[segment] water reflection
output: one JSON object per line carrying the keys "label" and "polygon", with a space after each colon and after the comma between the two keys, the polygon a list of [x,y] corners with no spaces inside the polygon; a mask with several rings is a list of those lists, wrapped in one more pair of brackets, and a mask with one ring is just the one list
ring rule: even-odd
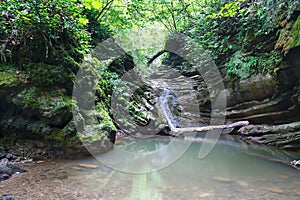
{"label": "water reflection", "polygon": [[[206,199],[300,199],[300,172],[281,163],[286,162],[299,158],[299,155],[263,146],[244,143],[229,137],[221,137],[218,143],[211,153],[204,159],[198,159],[198,154],[203,138],[199,137],[185,153],[173,164],[160,170],[149,173],[135,174],[116,171],[101,164],[95,159],[76,160],[70,161],[51,161],[41,164],[28,167],[29,172],[14,177],[0,184],[0,190],[2,194],[10,194],[16,199],[73,199],[134,200],[141,200]],[[161,149],[169,142],[164,139],[151,141],[140,141],[134,144],[131,140],[123,143],[127,149],[136,148],[136,150],[151,151],[156,148]],[[168,152],[161,151],[161,155],[135,167],[144,169],[163,161],[169,156]],[[130,159],[124,164],[124,168],[130,164]],[[102,156],[119,156],[111,153]],[[89,165],[94,166],[89,169]]]}
{"label": "water reflection", "polygon": [[151,172],[167,167],[181,157],[189,147],[193,141],[188,140],[184,140],[173,138],[172,139],[168,138],[162,139],[156,138],[146,138],[142,139],[134,138],[127,142],[120,143],[122,145],[115,145],[113,150],[105,154],[96,157],[99,161],[113,169],[123,172],[134,173],[140,173]]}
{"label": "water reflection", "polygon": [[165,188],[165,183],[161,176],[159,172],[155,171],[156,172],[134,175],[133,178],[133,182],[131,192],[127,199],[132,200],[163,200],[163,192]]}

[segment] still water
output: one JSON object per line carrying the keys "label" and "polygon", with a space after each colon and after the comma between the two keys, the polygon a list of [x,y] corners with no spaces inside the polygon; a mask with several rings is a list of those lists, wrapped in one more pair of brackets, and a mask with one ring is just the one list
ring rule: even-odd
{"label": "still water", "polygon": [[[0,183],[0,194],[9,194],[15,199],[31,199],[35,200],[50,199],[75,199],[82,200],[86,199],[121,200],[171,200],[180,199],[184,200],[199,199],[300,199],[300,172],[282,163],[300,158],[298,154],[293,154],[262,146],[244,143],[231,137],[224,136],[219,139],[217,144],[210,154],[203,159],[198,158],[200,146],[203,142],[202,138],[196,139],[183,155],[172,164],[159,170],[148,173],[142,173],[138,174],[121,172],[107,167],[94,158],[79,160],[53,160],[27,167],[28,173],[17,175],[6,181]],[[143,140],[128,139],[117,142],[119,147],[138,151],[151,151],[158,147],[162,147],[169,143],[169,139],[153,139]],[[111,151],[103,157],[119,156]],[[123,165],[131,164],[128,162]]]}

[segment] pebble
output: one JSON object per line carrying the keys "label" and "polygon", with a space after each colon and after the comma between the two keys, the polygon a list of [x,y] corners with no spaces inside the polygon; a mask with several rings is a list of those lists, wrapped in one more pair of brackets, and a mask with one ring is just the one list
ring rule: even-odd
{"label": "pebble", "polygon": [[268,190],[274,193],[283,193],[284,191],[278,187],[271,187],[273,188],[268,188]]}
{"label": "pebble", "polygon": [[246,182],[241,180],[240,180],[236,182],[241,186],[246,187],[250,185]]}
{"label": "pebble", "polygon": [[84,164],[79,164],[80,167],[91,169],[95,169],[98,167],[96,165]]}
{"label": "pebble", "polygon": [[227,183],[232,182],[232,180],[227,178],[221,177],[213,177],[213,181],[214,180],[221,182]]}
{"label": "pebble", "polygon": [[33,159],[27,159],[25,160],[24,160],[20,163],[26,164],[30,164],[34,163]]}
{"label": "pebble", "polygon": [[280,177],[280,178],[284,179],[288,179],[290,177],[282,175],[278,177]]}
{"label": "pebble", "polygon": [[210,194],[210,193],[202,193],[197,196],[200,198],[204,198],[212,196]]}

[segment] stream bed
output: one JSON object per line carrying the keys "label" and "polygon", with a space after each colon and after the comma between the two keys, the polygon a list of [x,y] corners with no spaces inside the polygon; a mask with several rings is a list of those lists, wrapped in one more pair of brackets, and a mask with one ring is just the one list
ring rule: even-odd
{"label": "stream bed", "polygon": [[[180,158],[168,167],[149,173],[134,174],[121,172],[107,167],[94,158],[90,158],[78,160],[51,160],[43,163],[25,166],[27,173],[16,175],[6,181],[1,182],[0,187],[1,195],[8,194],[17,200],[57,199],[92,199],[99,200],[120,199],[137,200],[212,199],[300,199],[300,172],[293,168],[273,160],[285,162],[299,158],[298,154],[293,154],[253,144],[247,144],[228,136],[222,136],[210,154],[203,159],[198,158],[199,149],[203,141],[199,136]],[[158,146],[157,144],[164,145],[169,139],[125,139],[118,141],[119,145],[126,146],[132,149],[143,149],[150,150]]]}

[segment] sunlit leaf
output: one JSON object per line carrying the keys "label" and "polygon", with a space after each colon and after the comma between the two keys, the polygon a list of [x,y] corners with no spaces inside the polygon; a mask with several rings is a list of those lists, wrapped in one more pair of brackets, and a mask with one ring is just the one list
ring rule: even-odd
{"label": "sunlit leaf", "polygon": [[87,24],[89,20],[85,18],[79,18],[78,20],[80,24],[86,25]]}
{"label": "sunlit leaf", "polygon": [[102,2],[101,2],[97,0],[93,1],[92,2],[92,6],[94,9],[98,9],[102,8]]}

